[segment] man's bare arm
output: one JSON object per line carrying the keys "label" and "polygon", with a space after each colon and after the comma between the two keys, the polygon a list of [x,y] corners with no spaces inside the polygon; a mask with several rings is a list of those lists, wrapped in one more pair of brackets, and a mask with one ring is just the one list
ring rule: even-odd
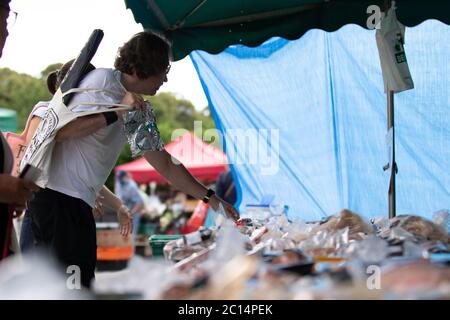
{"label": "man's bare arm", "polygon": [[89,135],[107,126],[105,117],[101,114],[95,114],[97,115],[92,115],[80,117],[73,121],[69,123],[59,130],[55,138],[56,141],[62,141],[70,139],[81,138]]}

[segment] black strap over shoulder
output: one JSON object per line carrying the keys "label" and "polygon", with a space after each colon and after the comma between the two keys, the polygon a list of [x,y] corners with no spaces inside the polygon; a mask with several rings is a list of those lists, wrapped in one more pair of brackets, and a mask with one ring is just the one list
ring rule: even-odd
{"label": "black strap over shoulder", "polygon": [[[87,42],[74,62],[61,83],[60,87],[62,92],[63,93],[69,90],[78,86],[91,60],[95,54],[104,35],[103,31],[99,29],[95,29],[90,36]],[[63,101],[65,105],[68,105],[70,101],[73,96],[73,92],[63,97]]]}

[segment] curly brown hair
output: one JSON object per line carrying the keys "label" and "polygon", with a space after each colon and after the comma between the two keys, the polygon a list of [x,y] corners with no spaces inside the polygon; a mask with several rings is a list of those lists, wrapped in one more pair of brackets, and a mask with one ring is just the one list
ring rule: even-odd
{"label": "curly brown hair", "polygon": [[139,79],[146,79],[152,76],[158,75],[165,71],[169,65],[171,57],[171,48],[169,43],[160,36],[147,30],[136,34],[118,50],[114,65],[116,69],[117,69],[124,73],[132,75],[134,72]]}

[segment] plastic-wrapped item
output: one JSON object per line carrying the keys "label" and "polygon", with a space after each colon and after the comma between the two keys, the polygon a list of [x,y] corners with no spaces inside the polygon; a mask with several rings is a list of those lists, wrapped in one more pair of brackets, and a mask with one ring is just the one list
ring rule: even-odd
{"label": "plastic-wrapped item", "polygon": [[57,265],[52,258],[43,252],[37,251],[22,256],[20,255],[11,256],[6,261],[2,261],[0,267],[0,300],[6,300],[35,299],[37,300],[46,299],[66,300],[64,299],[89,299],[93,296],[86,290],[82,290],[78,268],[78,278],[76,268],[68,268],[65,270]]}
{"label": "plastic-wrapped item", "polygon": [[210,240],[204,242],[200,244],[189,246],[184,246],[180,248],[177,248],[171,252],[168,256],[169,260],[177,262],[185,259],[196,253],[202,252],[205,249],[212,245],[214,243]]}
{"label": "plastic-wrapped item", "polygon": [[433,222],[444,230],[448,232],[449,232],[450,224],[450,214],[449,210],[443,209],[433,213]]}
{"label": "plastic-wrapped item", "polygon": [[[298,247],[304,252],[308,255],[312,256],[317,255],[326,255],[331,254],[334,250],[334,248],[326,248],[324,247],[325,237],[327,236],[328,232],[324,231],[319,231],[311,237],[301,242]],[[316,252],[320,250],[320,253]]]}
{"label": "plastic-wrapped item", "polygon": [[450,298],[450,277],[450,268],[443,267],[433,264],[423,258],[415,261],[405,263],[388,265],[382,269],[381,278],[381,286],[383,290],[388,290],[400,295],[403,298],[411,298],[418,297],[422,292],[430,293],[434,291],[438,291],[443,287],[447,288],[444,298]]}
{"label": "plastic-wrapped item", "polygon": [[261,237],[261,241],[265,242],[271,239],[280,239],[284,234],[278,227],[276,224],[272,223],[268,223],[267,225],[266,223],[267,232],[262,235]]}
{"label": "plastic-wrapped item", "polygon": [[219,264],[220,265],[227,261],[230,261],[233,257],[245,254],[245,245],[249,239],[243,235],[234,227],[234,223],[230,220],[226,220],[221,227],[218,232],[216,238],[216,250],[211,254],[211,258],[209,262],[215,265]]}
{"label": "plastic-wrapped item", "polygon": [[338,231],[332,232],[322,231],[317,234],[312,238],[313,242],[312,247],[316,249],[316,253],[313,255],[328,255],[326,254],[318,254],[317,249],[320,253],[320,249],[326,249],[322,252],[330,254],[335,254],[339,251],[341,251],[347,247],[349,243],[349,229],[347,226],[346,228],[337,230]]}
{"label": "plastic-wrapped item", "polygon": [[398,240],[403,242],[403,241],[407,240],[414,241],[414,235],[410,233],[402,228],[398,227],[392,227],[394,228],[390,229],[388,235],[387,233],[388,239],[388,240],[392,241],[393,240]]}
{"label": "plastic-wrapped item", "polygon": [[264,242],[264,251],[269,254],[282,254],[285,249],[285,242],[283,239],[279,238],[271,238]]}
{"label": "plastic-wrapped item", "polygon": [[193,254],[201,251],[213,244],[215,239],[215,230],[202,227],[198,230],[192,233],[184,235],[179,239],[169,241],[164,247],[163,251],[166,259],[177,262],[187,258]]}
{"label": "plastic-wrapped item", "polygon": [[375,230],[375,232],[380,234],[381,233],[388,231],[390,226],[390,220],[384,217],[377,217],[371,220]]}
{"label": "plastic-wrapped item", "polygon": [[337,250],[342,250],[346,248],[349,244],[350,238],[350,230],[349,228],[345,228],[337,231],[334,236],[333,236],[329,238],[331,242],[329,244],[330,247],[334,246]]}
{"label": "plastic-wrapped item", "polygon": [[283,235],[281,239],[284,241],[284,246],[285,250],[289,250],[293,249],[297,247],[297,243],[291,238],[289,237],[287,233]]}
{"label": "plastic-wrapped item", "polygon": [[318,226],[313,232],[317,232],[325,230],[332,233],[345,228],[348,228],[349,236],[350,239],[358,240],[362,239],[364,234],[372,234],[373,230],[359,215],[349,210],[345,209],[333,216],[324,223]]}
{"label": "plastic-wrapped item", "polygon": [[439,254],[450,254],[450,247],[449,245],[439,241],[435,242],[434,241],[430,241],[422,244],[422,247],[430,254],[434,254],[432,253]]}
{"label": "plastic-wrapped item", "polygon": [[163,254],[166,259],[169,259],[169,255],[170,256],[172,251],[177,249],[183,247],[183,243],[182,239],[174,239],[176,240],[171,240],[164,245],[163,250]]}
{"label": "plastic-wrapped item", "polygon": [[365,239],[361,241],[356,243],[356,251],[355,249],[356,257],[362,261],[367,264],[375,263],[379,263],[387,257],[389,253],[388,243],[384,240],[378,237],[372,235]]}
{"label": "plastic-wrapped item", "polygon": [[166,259],[177,262],[182,260],[190,256],[194,253],[199,251],[204,247],[200,246],[192,246],[186,245],[183,241],[183,239],[178,239],[176,240],[172,240],[167,243],[164,247],[164,255]]}
{"label": "plastic-wrapped item", "polygon": [[271,209],[269,205],[258,205],[248,204],[245,208],[245,209],[241,216],[244,218],[249,218],[256,221],[264,222],[268,220],[271,217],[272,213]]}
{"label": "plastic-wrapped item", "polygon": [[237,226],[237,230],[238,229],[241,234],[242,232],[242,234],[250,237],[256,229],[255,227],[251,226]]}
{"label": "plastic-wrapped item", "polygon": [[277,226],[280,230],[283,230],[289,227],[290,225],[290,224],[286,216],[284,215],[279,215],[277,216],[272,216],[269,220],[268,224],[273,224]]}
{"label": "plastic-wrapped item", "polygon": [[256,224],[250,219],[248,218],[240,218],[239,220],[235,221],[235,224],[238,230],[244,235],[251,237],[252,234],[257,228]]}
{"label": "plastic-wrapped item", "polygon": [[177,272],[175,269],[171,268],[171,264],[163,260],[145,260],[135,255],[130,261],[127,269],[123,272],[116,273],[98,276],[94,284],[94,292],[101,295],[112,294],[121,294],[123,295],[131,293],[135,294],[139,293],[143,299],[160,299],[165,290],[173,286],[193,281],[185,274]]}
{"label": "plastic-wrapped item", "polygon": [[225,210],[222,204],[220,202],[218,210],[212,210],[212,211],[214,218],[214,223],[216,227],[219,227],[226,222],[228,218]]}
{"label": "plastic-wrapped item", "polygon": [[[264,254],[273,255],[277,255],[281,254],[285,250],[291,250],[296,248],[296,244],[291,238],[287,237],[281,233],[268,233],[267,227],[261,227],[263,228],[256,229],[250,238],[251,243],[254,244],[253,249],[250,254],[252,254],[262,249]],[[278,230],[274,232],[279,232]]]}
{"label": "plastic-wrapped item", "polygon": [[249,227],[253,226],[253,223],[251,219],[249,218],[241,218],[236,221],[235,222],[236,226],[240,227],[243,226]]}
{"label": "plastic-wrapped item", "polygon": [[250,240],[251,242],[256,244],[260,243],[262,236],[268,231],[267,227],[264,226],[260,228],[254,230],[250,236]]}
{"label": "plastic-wrapped item", "polygon": [[191,233],[183,235],[183,241],[185,245],[193,245],[208,241],[213,241],[215,236],[215,234],[212,229],[203,227],[200,227],[199,229]]}
{"label": "plastic-wrapped item", "polygon": [[390,227],[393,228],[397,227],[401,228],[411,234],[415,237],[424,240],[441,241],[446,244],[450,242],[450,239],[446,230],[435,224],[423,218],[418,216],[406,215],[400,215],[390,220]]}
{"label": "plastic-wrapped item", "polygon": [[428,258],[429,256],[428,251],[423,245],[415,243],[411,241],[404,241],[403,246],[403,255],[404,257],[413,258]]}
{"label": "plastic-wrapped item", "polygon": [[184,259],[178,262],[174,267],[174,268],[179,270],[186,271],[199,266],[199,264],[207,260],[212,251],[216,248],[216,244],[215,243],[208,246],[210,247],[205,248],[200,251],[194,253],[187,258]]}
{"label": "plastic-wrapped item", "polygon": [[347,247],[350,243],[349,234],[349,228],[348,227],[332,232],[325,230],[321,230],[317,232],[306,240],[301,242],[298,247],[302,250],[307,254],[313,256],[327,256],[332,255],[343,252]]}
{"label": "plastic-wrapped item", "polygon": [[228,261],[224,261],[212,274],[207,286],[204,291],[204,299],[222,300],[235,299],[233,300],[241,299],[245,292],[245,288],[247,283],[252,276],[254,276],[258,269],[259,260],[252,256],[238,255]]}
{"label": "plastic-wrapped item", "polygon": [[285,236],[292,239],[294,242],[298,243],[302,241],[303,240],[305,240],[310,236],[311,232],[317,225],[313,224],[308,224],[301,220],[296,220],[283,229],[286,232]]}
{"label": "plastic-wrapped item", "polygon": [[272,201],[269,205],[269,207],[271,214],[272,217],[287,216],[289,210],[289,206],[288,205],[284,205],[278,201],[274,200],[272,200]]}
{"label": "plastic-wrapped item", "polygon": [[199,246],[193,247],[195,246],[184,246],[180,247],[177,247],[171,250],[168,255],[167,258],[168,259],[175,262],[181,261],[189,257],[196,252],[197,252],[203,249],[203,247]]}
{"label": "plastic-wrapped item", "polygon": [[123,115],[124,125],[124,129],[133,157],[141,156],[145,151],[160,151],[164,149],[164,144],[160,136],[155,117],[151,106],[149,102],[146,102],[147,106],[144,111],[138,110],[128,112]]}

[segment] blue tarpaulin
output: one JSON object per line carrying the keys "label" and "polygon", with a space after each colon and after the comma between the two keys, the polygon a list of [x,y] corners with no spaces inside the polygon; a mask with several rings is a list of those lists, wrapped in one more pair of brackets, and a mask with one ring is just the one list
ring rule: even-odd
{"label": "blue tarpaulin", "polygon": [[[274,194],[276,203],[289,206],[289,217],[316,220],[346,207],[368,217],[388,215],[388,175],[381,169],[388,161],[386,140],[387,122],[386,99],[374,31],[367,30],[355,25],[346,25],[337,31],[329,33],[319,30],[311,30],[298,40],[292,41],[274,37],[255,49],[237,44],[216,55],[200,51],[191,52],[191,58],[199,75],[217,126],[224,136],[226,152],[237,183],[241,212],[249,203],[258,203],[265,194]],[[430,218],[433,212],[450,206],[450,40],[450,27],[436,20],[429,20],[413,28],[407,28],[405,49],[415,88],[395,95],[396,162],[399,170],[397,176],[397,214],[416,214]]]}

